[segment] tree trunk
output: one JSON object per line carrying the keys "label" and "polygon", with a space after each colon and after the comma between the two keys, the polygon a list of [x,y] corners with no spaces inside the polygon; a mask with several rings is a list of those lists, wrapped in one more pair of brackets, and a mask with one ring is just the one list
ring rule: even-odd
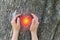
{"label": "tree trunk", "polygon": [[[39,20],[39,24],[40,22],[37,33],[38,37],[39,40],[60,40],[60,0],[0,0],[0,40],[11,40],[12,34],[12,30],[10,22],[11,20],[16,14],[22,13],[26,14],[24,13],[30,14],[28,13],[33,13],[38,16]],[[29,31],[25,32],[23,35],[23,32],[20,32],[19,35],[19,40],[31,40],[31,35]]]}

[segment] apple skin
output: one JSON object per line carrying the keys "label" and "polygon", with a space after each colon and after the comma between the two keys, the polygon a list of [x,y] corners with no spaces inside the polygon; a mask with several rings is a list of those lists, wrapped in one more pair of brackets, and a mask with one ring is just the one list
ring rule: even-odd
{"label": "apple skin", "polygon": [[25,15],[21,14],[20,19],[20,24],[23,28],[27,28],[30,27],[31,23],[33,18],[31,14],[29,15]]}

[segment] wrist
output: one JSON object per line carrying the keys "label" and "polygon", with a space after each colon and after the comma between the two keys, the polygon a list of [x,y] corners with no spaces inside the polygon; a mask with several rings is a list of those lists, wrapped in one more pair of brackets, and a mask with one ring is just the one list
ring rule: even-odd
{"label": "wrist", "polygon": [[37,31],[31,31],[31,33],[37,33]]}
{"label": "wrist", "polygon": [[20,30],[13,29],[13,32],[19,32]]}
{"label": "wrist", "polygon": [[32,40],[38,40],[37,33],[38,32],[31,32],[31,34]]}
{"label": "wrist", "polygon": [[37,34],[37,32],[31,32],[31,34]]}
{"label": "wrist", "polygon": [[18,40],[19,32],[20,31],[13,31],[12,40]]}
{"label": "wrist", "polygon": [[19,33],[19,31],[13,31],[13,33]]}

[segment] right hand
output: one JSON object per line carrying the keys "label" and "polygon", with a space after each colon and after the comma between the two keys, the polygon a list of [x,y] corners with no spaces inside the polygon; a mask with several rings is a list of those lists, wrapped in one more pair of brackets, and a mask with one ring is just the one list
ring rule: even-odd
{"label": "right hand", "polygon": [[30,27],[30,31],[35,33],[36,31],[37,33],[38,24],[39,26],[38,17],[36,16],[37,15],[31,14],[33,17],[32,23]]}

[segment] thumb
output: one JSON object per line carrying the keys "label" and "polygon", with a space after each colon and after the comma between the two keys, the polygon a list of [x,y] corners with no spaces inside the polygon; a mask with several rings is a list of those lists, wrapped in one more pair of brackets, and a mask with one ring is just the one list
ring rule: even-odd
{"label": "thumb", "polygon": [[34,19],[32,19],[32,22],[30,28],[34,25]]}
{"label": "thumb", "polygon": [[20,18],[18,16],[17,21],[17,25],[21,26],[20,25]]}

